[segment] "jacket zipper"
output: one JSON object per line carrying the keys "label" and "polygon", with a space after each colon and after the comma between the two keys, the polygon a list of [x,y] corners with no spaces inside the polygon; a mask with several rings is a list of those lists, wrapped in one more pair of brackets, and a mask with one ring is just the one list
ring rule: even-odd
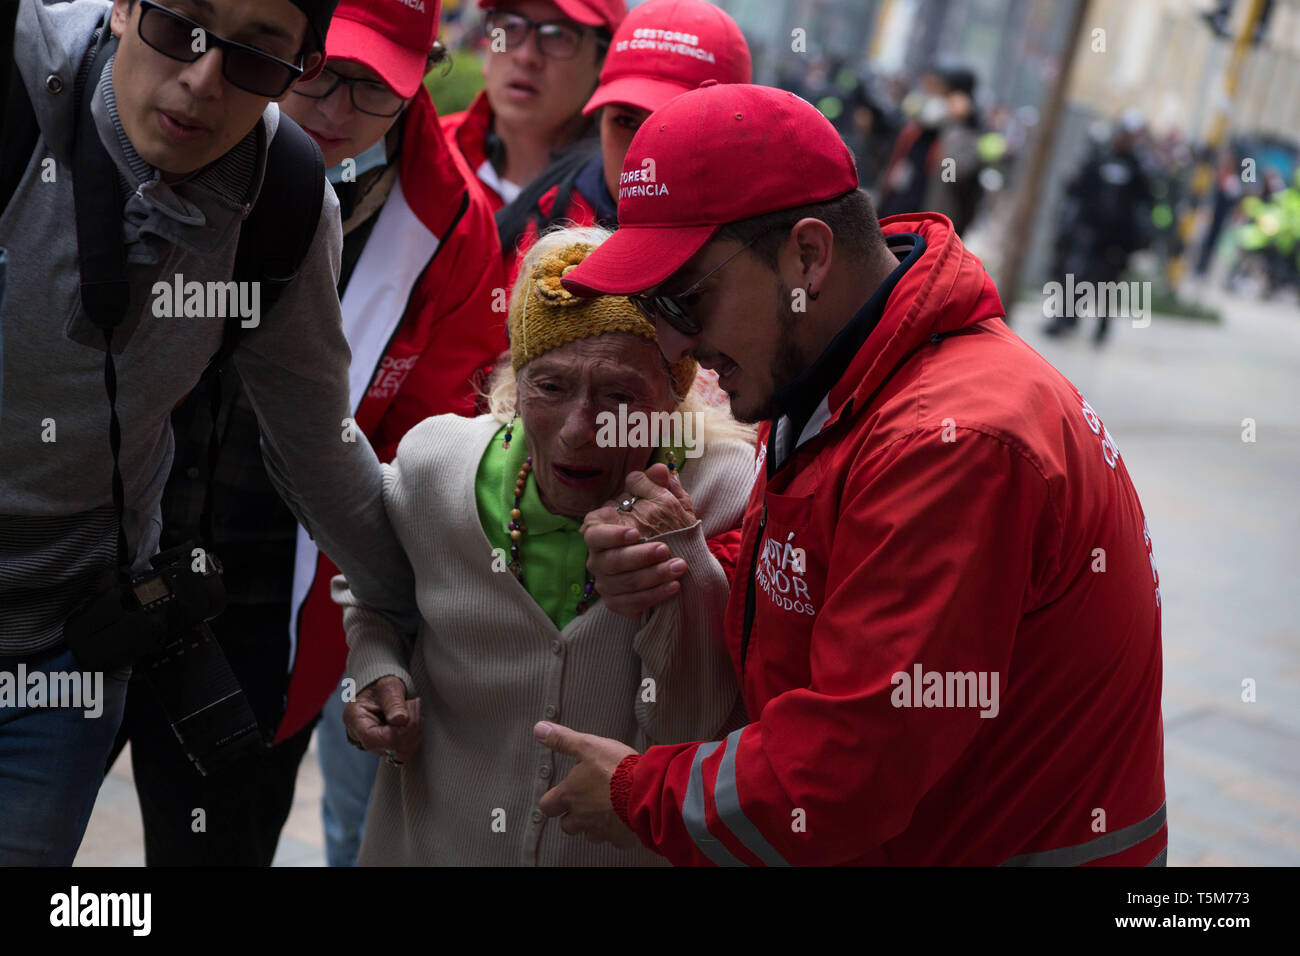
{"label": "jacket zipper", "polygon": [[757,562],[766,525],[767,511],[765,490],[759,525],[755,543],[751,556],[749,579],[746,598],[741,645],[741,675],[743,680],[744,670],[751,631],[756,608],[755,587],[755,581]]}

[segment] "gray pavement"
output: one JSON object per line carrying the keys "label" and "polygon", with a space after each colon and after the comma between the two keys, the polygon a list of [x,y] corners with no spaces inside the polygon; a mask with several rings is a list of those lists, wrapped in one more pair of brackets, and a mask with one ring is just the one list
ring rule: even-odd
{"label": "gray pavement", "polygon": [[[1300,599],[1300,338],[1300,310],[1293,305],[1263,305],[1242,299],[1215,299],[1226,320],[1219,326],[1156,316],[1146,329],[1118,319],[1107,347],[1098,350],[1083,336],[1059,342],[1041,336],[1041,304],[1025,304],[1013,311],[1013,328],[1079,386],[1115,437],[1143,502],[1154,542],[1163,602],[1165,751],[1170,833],[1169,865],[1300,865]],[[105,783],[77,860],[78,865],[141,865],[143,858],[139,813],[125,755]],[[319,809],[321,784],[313,747],[301,766],[295,803],[276,858],[276,865],[321,865],[324,861]],[[1256,442],[1242,442],[1243,418],[1255,420]],[[1244,679],[1255,681],[1256,702],[1242,702]]]}

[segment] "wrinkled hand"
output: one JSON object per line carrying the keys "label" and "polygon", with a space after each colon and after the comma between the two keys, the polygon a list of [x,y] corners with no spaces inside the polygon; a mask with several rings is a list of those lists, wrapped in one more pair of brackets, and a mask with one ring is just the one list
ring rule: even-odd
{"label": "wrinkled hand", "polygon": [[372,682],[359,692],[356,699],[345,706],[343,716],[347,736],[368,751],[382,756],[391,750],[398,761],[405,762],[415,756],[419,749],[421,738],[421,702],[419,698],[406,699],[405,685],[399,677],[389,675]]}
{"label": "wrinkled hand", "polygon": [[690,527],[697,521],[690,499],[677,477],[660,463],[643,472],[633,472],[628,475],[625,492],[639,496],[630,512],[620,511],[613,501],[587,515],[581,529],[589,552],[587,565],[603,602],[615,613],[636,620],[648,609],[673,597],[681,588],[679,581],[688,568],[682,559],[670,559],[669,547],[661,542],[642,542],[642,538]]}
{"label": "wrinkled hand", "polygon": [[653,537],[692,526],[698,519],[694,512],[690,497],[682,486],[677,475],[662,464],[655,464],[643,472],[631,471],[626,478],[624,495],[635,495],[638,499],[630,511],[617,510],[618,501],[610,501],[596,514],[612,508],[614,522],[637,528],[643,537]]}
{"label": "wrinkled hand", "polygon": [[583,834],[592,843],[608,842],[625,849],[640,845],[636,835],[624,825],[612,808],[609,793],[611,779],[618,765],[626,756],[638,752],[619,741],[577,732],[557,724],[542,722],[534,726],[534,736],[552,751],[576,758],[578,762],[563,781],[543,795],[538,806],[549,817],[560,817],[561,830],[570,835]]}

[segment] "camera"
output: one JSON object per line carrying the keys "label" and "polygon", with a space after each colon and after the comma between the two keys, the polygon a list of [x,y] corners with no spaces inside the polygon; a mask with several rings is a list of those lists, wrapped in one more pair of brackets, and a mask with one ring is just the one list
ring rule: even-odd
{"label": "camera", "polygon": [[92,670],[112,670],[129,664],[152,687],[177,738],[201,774],[208,775],[249,752],[265,746],[250,704],[206,622],[218,616],[226,605],[219,558],[191,541],[153,556],[150,570],[104,588],[64,625],[65,640],[83,666]]}

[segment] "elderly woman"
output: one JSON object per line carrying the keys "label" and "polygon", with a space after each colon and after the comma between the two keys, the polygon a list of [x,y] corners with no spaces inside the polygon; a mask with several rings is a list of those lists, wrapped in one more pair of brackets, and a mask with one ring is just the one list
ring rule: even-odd
{"label": "elderly woman", "polygon": [[[691,395],[697,367],[689,358],[670,368],[658,347],[654,329],[625,297],[576,299],[558,281],[608,234],[598,229],[572,229],[545,236],[528,252],[513,291],[508,321],[511,345],[489,387],[491,413],[474,419],[445,415],[428,419],[408,432],[386,473],[385,498],[391,523],[412,563],[420,625],[416,635],[398,634],[389,618],[357,604],[342,578],[334,579],[350,646],[348,673],[362,690],[344,712],[350,739],[389,758],[380,769],[365,825],[360,864],[587,865],[662,865],[662,858],[640,847],[622,849],[569,836],[537,809],[540,797],[570,771],[574,760],[538,746],[531,731],[537,721],[556,719],[641,749],[654,743],[715,738],[737,705],[739,691],[719,635],[729,585],[706,540],[739,525],[753,475],[753,433]],[[636,496],[663,495],[687,518],[685,528],[660,534],[643,527],[643,553],[678,576],[665,589],[666,602],[632,620],[608,606],[592,584],[582,526],[585,515],[603,508],[638,526]],[[675,411],[694,424],[695,448],[645,440]]]}

